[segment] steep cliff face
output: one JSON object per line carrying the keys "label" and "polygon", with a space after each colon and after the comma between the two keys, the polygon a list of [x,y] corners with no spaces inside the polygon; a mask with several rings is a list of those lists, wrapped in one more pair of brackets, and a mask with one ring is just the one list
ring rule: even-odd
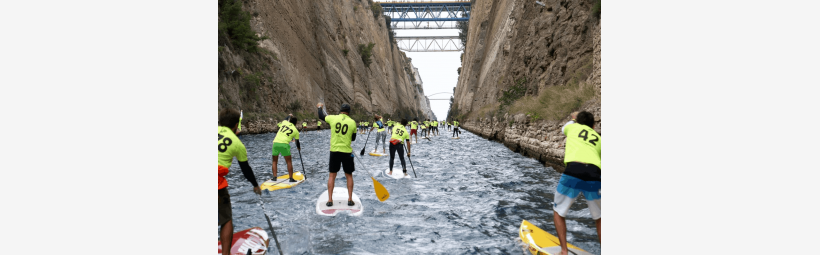
{"label": "steep cliff face", "polygon": [[544,0],[545,7],[528,0],[500,0],[496,1],[475,1],[472,10],[466,49],[462,62],[462,68],[451,109],[451,118],[462,118],[464,128],[488,138],[500,140],[510,148],[538,159],[563,172],[563,149],[565,138],[559,129],[571,111],[589,110],[596,118],[596,130],[600,131],[601,116],[600,29],[600,1]]}
{"label": "steep cliff face", "polygon": [[[315,104],[324,101],[330,114],[338,113],[341,103],[350,103],[353,107],[353,113],[362,118],[366,115],[374,113],[391,115],[396,117],[415,117],[429,111],[429,106],[418,103],[424,96],[412,81],[408,70],[412,70],[409,60],[390,39],[383,15],[374,15],[369,2],[365,0],[315,1],[268,1],[250,0],[243,2],[242,8],[251,14],[251,26],[257,34],[268,38],[259,42],[260,52],[250,53],[235,47],[224,35],[219,34],[219,109],[226,107],[244,110],[247,121],[243,122],[249,133],[270,132],[275,129],[275,121],[282,119],[286,113],[293,113],[315,126]],[[366,46],[373,42],[371,62],[368,67],[362,58],[365,51],[360,45]]]}

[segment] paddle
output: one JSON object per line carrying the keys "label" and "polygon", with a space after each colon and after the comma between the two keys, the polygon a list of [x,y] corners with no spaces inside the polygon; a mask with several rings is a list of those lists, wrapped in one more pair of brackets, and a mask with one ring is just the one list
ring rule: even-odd
{"label": "paddle", "polygon": [[[365,169],[365,171],[369,173],[371,175],[371,179],[373,182],[374,186],[374,190],[378,199],[382,202],[386,201],[389,197],[390,195],[386,188],[377,181],[372,174],[372,173]],[[361,164],[364,169],[364,165],[360,159],[359,158],[360,166]]]}
{"label": "paddle", "polygon": [[[415,178],[417,178],[416,172],[415,172],[411,159],[410,161],[410,157],[408,154],[408,161],[409,161],[411,165],[411,169],[413,170]],[[403,145],[408,152],[410,151],[408,150],[406,145],[403,144]]]}
{"label": "paddle", "polygon": [[360,153],[360,156],[363,156],[365,152],[367,141],[368,143],[369,137],[370,132],[368,132],[368,136],[366,140],[365,146],[363,148]]}
{"label": "paddle", "polygon": [[261,206],[265,215],[266,219],[272,234],[274,238],[277,249],[280,255],[283,255],[280,244],[278,241],[278,239],[275,234],[274,229],[272,226],[271,222],[266,212],[266,210],[264,206],[264,202],[260,194],[260,198]]}
{"label": "paddle", "polygon": [[305,170],[304,165],[302,158],[301,151],[297,149],[298,152],[300,157],[300,160],[303,170],[302,172],[303,174],[305,182],[307,179],[307,175]]}

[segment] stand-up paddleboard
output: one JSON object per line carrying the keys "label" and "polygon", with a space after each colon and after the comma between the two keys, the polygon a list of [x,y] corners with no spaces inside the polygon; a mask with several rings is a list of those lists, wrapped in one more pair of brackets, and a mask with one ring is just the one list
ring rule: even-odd
{"label": "stand-up paddleboard", "polygon": [[389,171],[390,173],[390,169],[386,169],[384,172],[384,175],[391,178],[396,179],[408,178],[412,178],[410,175],[406,176],[404,174],[402,170],[400,169],[394,169],[394,170],[392,175],[388,175]]}
{"label": "stand-up paddleboard", "polygon": [[[238,232],[233,235],[231,250],[230,255],[246,255],[248,250],[250,249],[253,255],[263,255],[267,252],[269,241],[267,233],[262,229],[258,227],[255,227]],[[221,241],[218,241],[218,254],[222,255],[222,246]]]}
{"label": "stand-up paddleboard", "polygon": [[281,175],[275,180],[269,180],[260,185],[260,189],[264,190],[273,191],[275,190],[291,188],[295,186],[304,182],[304,175],[300,172],[294,172],[293,177],[298,182],[292,182],[288,181],[288,174]]}
{"label": "stand-up paddleboard", "polygon": [[[546,254],[551,255],[556,254],[560,254],[561,250],[559,238],[554,236],[525,220],[523,220],[519,232],[521,240],[529,246],[528,250],[534,255],[539,255]],[[592,255],[592,254],[577,247],[571,244],[567,244],[570,251],[569,254],[584,255]]]}
{"label": "stand-up paddleboard", "polygon": [[345,212],[353,216],[362,216],[364,209],[359,196],[353,193],[352,201],[356,204],[353,206],[348,206],[348,191],[346,188],[334,187],[333,194],[333,206],[329,207],[325,205],[328,201],[328,191],[326,190],[320,195],[316,203],[316,210],[317,214],[327,216],[335,216],[341,212]]}
{"label": "stand-up paddleboard", "polygon": [[377,153],[376,151],[373,151],[369,152],[370,157],[371,156],[375,156],[379,157],[381,156],[385,156],[388,154]]}
{"label": "stand-up paddleboard", "polygon": [[451,139],[460,139],[460,137],[454,137]]}

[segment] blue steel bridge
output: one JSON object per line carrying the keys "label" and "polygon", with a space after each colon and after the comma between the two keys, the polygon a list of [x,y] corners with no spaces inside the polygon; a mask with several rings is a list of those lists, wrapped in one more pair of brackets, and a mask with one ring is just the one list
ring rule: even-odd
{"label": "blue steel bridge", "polygon": [[[379,2],[383,10],[385,16],[390,17],[392,29],[396,30],[401,29],[457,29],[456,22],[468,22],[470,17],[470,12],[471,4],[469,0],[447,0],[443,1],[423,0],[394,0]],[[432,52],[459,51],[463,50],[463,46],[456,36],[395,36],[401,50],[415,52]]]}
{"label": "blue steel bridge", "polygon": [[469,0],[430,1],[414,0],[379,1],[385,16],[391,17],[391,26],[395,29],[456,29],[455,22],[460,21],[469,21],[471,4]]}

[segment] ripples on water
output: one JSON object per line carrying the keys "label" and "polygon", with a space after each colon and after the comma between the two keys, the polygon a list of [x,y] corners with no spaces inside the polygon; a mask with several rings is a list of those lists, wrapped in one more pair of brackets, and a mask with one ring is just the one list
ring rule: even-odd
{"label": "ripples on water", "polygon": [[[327,187],[330,130],[302,132],[300,139],[308,181],[293,188],[271,192],[263,197],[278,238],[286,254],[380,254],[389,252],[395,254],[525,254],[517,232],[522,220],[527,220],[556,236],[552,214],[553,192],[560,176],[555,170],[511,151],[500,143],[489,141],[464,130],[459,140],[450,139],[451,133],[419,140],[420,144],[412,146],[412,162],[419,179],[394,180],[381,174],[388,167],[389,157],[374,157],[366,155],[355,161],[354,190],[360,197],[365,208],[363,216],[353,217],[342,214],[333,218],[315,214],[315,201]],[[228,178],[233,208],[233,222],[236,231],[258,226],[270,233],[258,199],[234,159]],[[567,216],[568,238],[569,242],[595,254],[601,254],[595,227],[584,199],[578,199]],[[249,160],[259,181],[271,179],[271,150],[274,133],[240,136],[248,151]],[[390,199],[381,203],[376,197],[368,171],[390,192]],[[368,136],[359,134],[352,147],[357,157]],[[303,170],[294,144],[292,144],[294,172]],[[287,174],[286,162],[280,157],[278,175]],[[367,151],[372,150],[375,135],[371,135]],[[345,187],[345,179],[336,180],[336,187]],[[394,164],[394,170],[402,171],[398,157]],[[277,254],[272,240],[270,254]],[[412,175],[412,169],[407,161],[408,173]]]}

